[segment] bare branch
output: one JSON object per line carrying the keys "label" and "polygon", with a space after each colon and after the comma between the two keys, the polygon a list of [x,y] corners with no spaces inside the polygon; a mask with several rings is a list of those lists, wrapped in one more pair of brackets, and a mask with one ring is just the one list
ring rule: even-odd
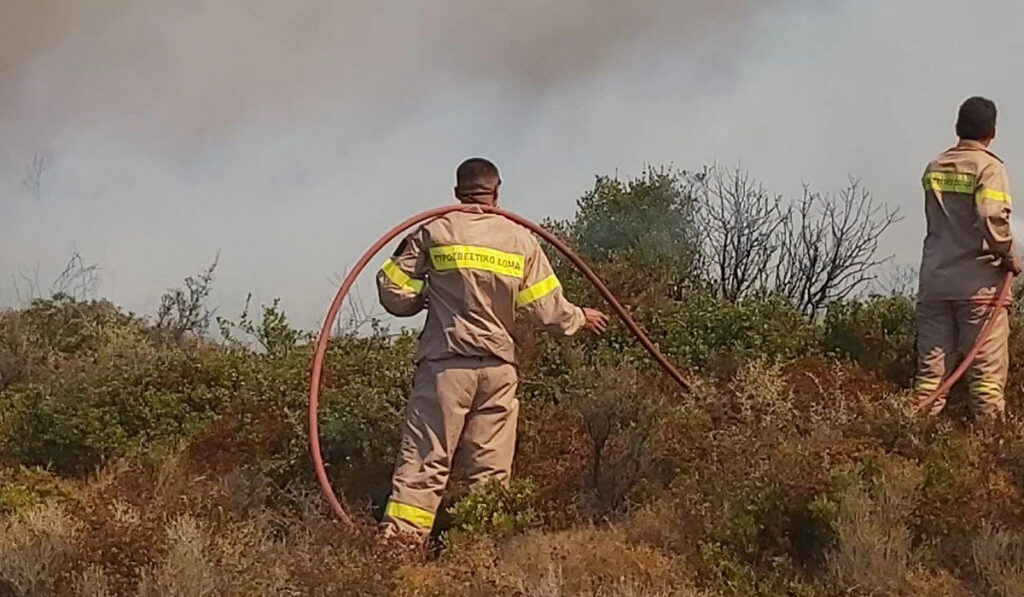
{"label": "bare branch", "polygon": [[79,252],[74,251],[62,271],[51,284],[50,291],[50,296],[66,296],[78,300],[86,300],[95,298],[98,284],[100,268],[97,263],[86,265]]}
{"label": "bare branch", "polygon": [[157,314],[156,329],[167,334],[176,344],[181,345],[188,336],[200,337],[205,334],[214,315],[214,310],[208,308],[206,304],[212,289],[213,275],[219,261],[219,252],[208,268],[196,276],[190,276],[185,279],[185,287],[172,289],[163,295]]}
{"label": "bare branch", "polygon": [[781,253],[782,258],[776,265],[777,289],[807,316],[814,317],[831,302],[842,300],[875,279],[877,268],[892,257],[877,258],[880,236],[900,219],[898,211],[876,201],[873,195],[861,186],[860,181],[851,177],[847,185],[837,195],[824,195],[812,192],[805,186],[803,198],[797,205],[793,219],[783,227],[785,248]]}
{"label": "bare branch", "polygon": [[[358,334],[368,325],[381,318],[382,314],[375,306],[368,306],[357,286],[353,287],[346,301],[344,314],[333,323],[333,335],[337,336]],[[328,277],[333,287],[338,287],[347,275],[349,270],[346,270],[339,275],[335,274]]]}
{"label": "bare branch", "polygon": [[739,300],[753,292],[762,290],[770,284],[770,266],[780,251],[780,233],[788,217],[788,210],[784,209],[781,196],[770,194],[747,173],[737,168],[728,172],[713,167],[702,180],[699,189],[701,199],[697,213],[697,228],[704,254],[705,271],[709,282],[717,294],[730,301]]}
{"label": "bare branch", "polygon": [[48,155],[36,154],[33,158],[29,165],[26,166],[22,182],[23,187],[30,192],[35,199],[41,200],[43,193],[43,182],[44,176],[50,164],[51,159]]}

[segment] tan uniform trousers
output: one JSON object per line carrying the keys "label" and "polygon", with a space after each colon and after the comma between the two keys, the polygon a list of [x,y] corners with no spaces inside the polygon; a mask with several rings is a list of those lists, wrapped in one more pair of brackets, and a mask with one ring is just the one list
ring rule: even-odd
{"label": "tan uniform trousers", "polygon": [[[967,301],[927,301],[918,304],[917,315],[918,347],[918,370],[915,388],[917,397],[922,407],[927,399],[955,369],[963,356],[972,348],[993,306]],[[983,342],[977,357],[967,372],[972,413],[977,417],[990,418],[1002,418],[1005,410],[1005,388],[1008,372],[1008,348],[1009,326],[1007,309],[1002,308],[995,315],[995,320],[990,334]],[[940,396],[928,409],[929,414],[936,415],[946,406],[946,396]]]}
{"label": "tan uniform trousers", "polygon": [[403,426],[403,436],[393,478],[392,493],[382,523],[384,535],[407,534],[425,537],[429,534],[450,475],[456,450],[467,463],[469,480],[476,485],[494,479],[508,481],[514,456],[519,403],[515,396],[518,382],[516,367],[496,358],[458,357],[440,360],[424,360],[419,363]]}

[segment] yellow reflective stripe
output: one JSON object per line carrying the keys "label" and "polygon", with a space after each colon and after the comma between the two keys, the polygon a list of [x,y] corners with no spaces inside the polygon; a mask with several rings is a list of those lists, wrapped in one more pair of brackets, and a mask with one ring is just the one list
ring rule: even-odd
{"label": "yellow reflective stripe", "polygon": [[419,294],[423,288],[423,281],[412,278],[397,266],[392,259],[388,259],[383,265],[381,269],[392,282],[404,290],[410,291]]}
{"label": "yellow reflective stripe", "polygon": [[974,194],[977,186],[977,180],[974,174],[951,172],[927,172],[923,179],[924,188],[937,192],[946,192],[955,193]]}
{"label": "yellow reflective stripe", "polygon": [[917,379],[916,386],[916,390],[920,392],[931,392],[939,388],[942,382],[936,380],[924,379]]}
{"label": "yellow reflective stripe", "polygon": [[971,395],[976,396],[1002,395],[1003,391],[1003,385],[997,382],[992,382],[976,381],[969,384],[969,391]]}
{"label": "yellow reflective stripe", "polygon": [[447,271],[459,269],[476,269],[522,279],[525,263],[524,255],[509,253],[485,247],[462,245],[445,245],[430,248],[429,252],[434,268],[438,271]]}
{"label": "yellow reflective stripe", "polygon": [[385,516],[395,519],[406,521],[422,528],[428,529],[432,528],[435,517],[434,513],[417,507],[399,503],[390,500],[386,509]]}
{"label": "yellow reflective stripe", "polygon": [[517,299],[517,304],[521,307],[528,305],[546,296],[561,286],[560,282],[554,273],[543,280],[526,288],[519,293]]}
{"label": "yellow reflective stripe", "polygon": [[990,200],[1011,203],[1011,198],[1008,193],[986,188],[977,192],[977,200],[981,200],[986,199]]}

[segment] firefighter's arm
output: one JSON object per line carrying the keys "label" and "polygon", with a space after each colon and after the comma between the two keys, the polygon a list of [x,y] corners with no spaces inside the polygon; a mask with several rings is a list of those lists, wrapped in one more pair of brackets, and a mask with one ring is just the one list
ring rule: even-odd
{"label": "firefighter's arm", "polygon": [[525,260],[524,274],[517,298],[517,307],[535,324],[541,326],[551,333],[562,336],[572,336],[588,323],[584,310],[570,302],[564,295],[561,284],[556,276],[548,259],[536,241],[534,241]]}
{"label": "firefighter's arm", "polygon": [[425,242],[425,231],[421,229],[402,240],[392,257],[385,262],[377,275],[377,286],[380,303],[388,313],[401,317],[414,316],[426,306],[426,270],[423,255],[423,246]]}
{"label": "firefighter's arm", "polygon": [[977,224],[987,243],[989,251],[998,256],[1010,259],[1014,259],[1013,238],[1010,227],[1010,216],[1012,208],[1008,177],[1005,167],[1001,164],[994,164],[982,170],[976,195]]}

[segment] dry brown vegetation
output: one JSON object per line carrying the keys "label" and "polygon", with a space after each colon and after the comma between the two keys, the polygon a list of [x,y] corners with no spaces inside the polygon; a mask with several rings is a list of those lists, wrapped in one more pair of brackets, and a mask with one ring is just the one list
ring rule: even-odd
{"label": "dry brown vegetation", "polygon": [[[913,299],[893,295],[835,304],[814,324],[801,315],[801,305],[768,293],[733,299],[684,279],[696,266],[673,238],[674,262],[640,250],[590,254],[669,356],[686,367],[694,390],[685,395],[655,369],[620,328],[601,339],[558,342],[527,332],[522,339],[522,421],[514,483],[469,490],[456,479],[443,508],[430,556],[418,559],[374,541],[374,524],[387,497],[398,426],[412,372],[413,336],[377,329],[339,335],[330,346],[320,422],[326,460],[335,486],[360,525],[356,533],[342,532],[319,497],[306,451],[305,412],[310,350],[306,336],[291,328],[276,304],[220,327],[253,338],[217,343],[201,338],[208,311],[188,301],[206,296],[201,276],[168,304],[182,326],[157,325],[101,302],[59,297],[0,314],[0,594],[22,597],[328,595],[467,596],[715,596],[1024,595],[1024,423],[1015,415],[1024,379],[1016,368],[1010,383],[1011,419],[1000,428],[970,425],[960,404],[938,420],[922,421],[911,415],[908,391],[913,353]],[[656,176],[631,188],[601,180],[592,202],[605,192],[647,197],[668,183]],[[582,247],[606,232],[597,218],[567,224]],[[1024,345],[1016,334],[1011,345],[1015,364],[1024,361]],[[576,296],[586,296],[579,281],[566,274],[565,283]]]}
{"label": "dry brown vegetation", "polygon": [[[641,360],[619,350],[617,336],[585,344],[552,342],[536,336],[525,343],[523,424],[515,484],[470,492],[457,481],[442,516],[434,552],[423,562],[375,543],[373,519],[386,497],[394,431],[408,381],[411,340],[406,336],[340,337],[333,346],[322,426],[333,478],[362,526],[356,535],[345,534],[328,515],[312,481],[302,424],[308,347],[269,356],[240,349],[165,341],[132,318],[117,316],[109,305],[61,299],[3,315],[0,324],[15,380],[3,393],[3,462],[0,492],[0,578],[9,594],[25,596],[427,595],[1017,595],[1024,580],[1024,460],[1024,427],[1013,420],[1001,430],[972,427],[953,415],[931,423],[913,419],[906,390],[857,364],[809,351],[800,358],[753,357],[744,351],[693,374],[695,392],[685,395]],[[660,340],[677,356],[690,349],[672,344],[671,329]]]}

